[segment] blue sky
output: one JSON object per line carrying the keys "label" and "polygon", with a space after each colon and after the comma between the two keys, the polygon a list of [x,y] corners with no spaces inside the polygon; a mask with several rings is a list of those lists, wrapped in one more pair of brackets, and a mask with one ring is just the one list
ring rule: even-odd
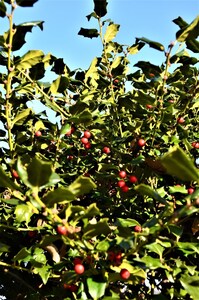
{"label": "blue sky", "polygon": [[[101,45],[99,39],[90,39],[77,35],[80,27],[91,28],[97,28],[97,24],[96,20],[88,22],[86,15],[90,14],[93,10],[93,0],[38,0],[32,8],[27,8],[17,7],[14,19],[16,24],[22,23],[28,21],[44,20],[44,31],[42,31],[38,28],[33,28],[33,33],[28,34],[26,39],[27,43],[22,49],[22,53],[34,49],[41,49],[46,53],[50,52],[57,57],[64,58],[64,62],[72,69],[78,68],[87,69],[94,57],[101,55]],[[166,47],[175,37],[175,33],[179,28],[171,21],[180,16],[189,23],[196,17],[199,12],[199,0],[108,0],[108,13],[103,19],[110,19],[120,25],[120,31],[115,41],[123,44],[132,45],[135,41],[135,37],[146,37],[150,39],[161,43]],[[141,50],[140,54],[136,55],[131,59],[134,64],[139,60],[149,60],[153,63],[160,64],[164,61],[164,54],[146,46]]]}

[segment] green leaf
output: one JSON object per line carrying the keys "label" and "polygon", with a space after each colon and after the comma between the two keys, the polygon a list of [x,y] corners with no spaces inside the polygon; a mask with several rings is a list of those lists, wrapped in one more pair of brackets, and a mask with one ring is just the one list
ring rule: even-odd
{"label": "green leaf", "polygon": [[101,235],[101,234],[106,236],[107,235],[111,232],[111,230],[108,224],[107,219],[103,219],[98,222],[99,223],[93,224],[88,224],[86,227],[85,225],[83,237],[87,239],[89,239],[96,236]]}
{"label": "green leaf", "polygon": [[69,186],[69,190],[77,197],[88,193],[93,189],[96,188],[96,185],[91,179],[81,175]]}
{"label": "green leaf", "polygon": [[107,4],[108,4],[106,0],[94,0],[94,11],[98,17],[102,17],[106,15],[107,13]]}
{"label": "green leaf", "polygon": [[64,136],[71,128],[71,124],[65,123],[67,124],[63,125],[60,131],[60,137]]}
{"label": "green leaf", "polygon": [[67,88],[69,84],[69,81],[67,77],[60,75],[57,79],[53,81],[50,88],[50,92],[55,95],[55,94],[59,93],[63,93]]}
{"label": "green leaf", "polygon": [[44,53],[40,50],[32,50],[30,51],[29,51],[24,55],[20,58],[20,60],[16,62],[16,69],[19,70],[24,70],[28,69],[42,61],[43,57],[44,57]]}
{"label": "green leaf", "polygon": [[30,221],[33,214],[32,209],[32,208],[25,204],[19,204],[21,205],[17,205],[15,209],[15,213],[17,222],[21,223],[24,222],[25,222],[27,226]]}
{"label": "green leaf", "polygon": [[105,293],[105,291],[107,283],[103,281],[94,281],[93,278],[88,278],[87,281],[88,290],[90,295],[91,295],[92,299],[96,300],[101,298]]}
{"label": "green leaf", "polygon": [[182,149],[177,146],[175,146],[166,154],[161,158],[161,162],[166,169],[167,173],[176,177],[184,181],[198,181],[199,179],[199,172],[192,161],[185,153]]}
{"label": "green leaf", "polygon": [[6,4],[5,6],[4,2],[0,2],[0,17],[5,17],[6,15]]}
{"label": "green leaf", "polygon": [[79,32],[78,31],[78,35],[81,35],[85,37],[93,39],[91,38],[97,38],[99,35],[99,33],[97,29],[91,29],[81,28]]}
{"label": "green leaf", "polygon": [[51,186],[56,184],[60,181],[60,177],[55,173],[52,170],[52,164],[49,162],[44,161],[38,158],[39,157],[34,157],[30,163],[28,165],[26,169],[24,166],[20,158],[18,158],[17,165],[17,171],[22,181],[29,187],[34,188],[32,187],[42,188],[47,186]]}
{"label": "green leaf", "polygon": [[14,257],[13,259],[16,263],[16,261],[21,262],[21,261],[25,262],[29,262],[32,257],[31,250],[30,248],[29,250],[26,248],[22,248]]}
{"label": "green leaf", "polygon": [[[16,31],[13,37],[12,51],[16,51],[18,50],[26,43],[25,38],[27,32],[31,32],[33,27],[38,26],[42,31],[43,29],[43,21],[35,21],[31,22],[28,22],[18,25],[15,27]],[[7,42],[8,44],[9,40],[9,33],[7,39],[6,43]]]}
{"label": "green leaf", "polygon": [[104,252],[108,251],[108,250],[110,247],[110,242],[109,242],[105,240],[101,240],[103,241],[98,242],[96,248],[98,251],[104,251]]}
{"label": "green leaf", "polygon": [[10,251],[9,247],[10,248],[9,246],[1,242],[0,243],[0,254],[4,252],[9,252]]}
{"label": "green leaf", "polygon": [[121,218],[117,218],[117,219],[115,223],[116,226],[129,227],[133,226],[140,225],[139,222],[136,221],[136,220],[128,218],[126,219]]}
{"label": "green leaf", "polygon": [[166,200],[163,198],[149,186],[144,184],[140,184],[134,187],[134,189],[142,195],[145,195],[153,198],[157,201],[164,204],[167,204]]}
{"label": "green leaf", "polygon": [[146,44],[142,42],[138,42],[136,43],[131,46],[127,48],[128,53],[132,55],[135,54],[137,54],[145,45]]}
{"label": "green leaf", "polygon": [[187,254],[192,254],[196,253],[199,254],[199,243],[183,242],[177,242],[176,244],[177,248],[178,246],[180,250]]}
{"label": "green leaf", "polygon": [[20,190],[20,187],[17,185],[10,179],[0,165],[0,185],[1,187],[10,188],[12,190]]}
{"label": "green leaf", "polygon": [[76,196],[68,189],[70,188],[60,187],[56,189],[56,190],[48,192],[46,195],[45,197],[44,195],[43,202],[49,207],[54,207],[52,206],[56,203],[67,203],[76,199]]}
{"label": "green leaf", "polygon": [[33,270],[33,271],[35,274],[39,274],[44,284],[46,284],[48,281],[49,277],[51,273],[51,266],[47,265],[45,266],[39,267],[35,267]]}
{"label": "green leaf", "polygon": [[162,254],[164,250],[164,247],[163,247],[159,244],[155,242],[154,243],[146,245],[145,247],[150,250],[150,251],[155,253],[159,255],[161,260],[162,258]]}
{"label": "green leaf", "polygon": [[32,112],[32,109],[30,108],[28,108],[21,111],[21,112],[17,114],[15,118],[13,119],[12,123],[18,126],[23,124],[24,122],[27,118]]}
{"label": "green leaf", "polygon": [[16,2],[19,6],[24,7],[31,7],[39,0],[16,0]]}
{"label": "green leaf", "polygon": [[119,30],[120,25],[116,24],[110,24],[107,28],[105,33],[104,36],[104,42],[107,43],[108,43],[113,40],[116,36]]}
{"label": "green leaf", "polygon": [[184,42],[188,40],[196,39],[198,37],[199,33],[199,16],[197,16],[191,23],[187,25],[182,27],[176,34],[176,39],[180,42]]}
{"label": "green leaf", "polygon": [[44,255],[44,250],[40,248],[35,248],[34,251],[31,262],[34,266],[34,261],[41,264],[46,264],[47,260],[45,254]]}
{"label": "green leaf", "polygon": [[145,256],[145,257],[133,259],[136,261],[142,262],[143,263],[149,268],[152,270],[152,269],[161,268],[167,269],[167,268],[166,264],[165,267],[161,262],[159,258],[153,258],[150,256]]}
{"label": "green leaf", "polygon": [[170,186],[169,189],[169,193],[174,194],[174,193],[178,193],[187,194],[187,188],[186,190],[185,186]]}
{"label": "green leaf", "polygon": [[142,37],[143,38],[136,38],[136,42],[141,41],[147,44],[151,47],[155,49],[160,51],[164,51],[165,50],[163,45],[157,42],[150,40],[146,38]]}
{"label": "green leaf", "polygon": [[199,290],[199,277],[197,276],[193,276],[183,275],[180,279],[180,283],[181,283],[183,287],[186,291],[193,299],[194,300],[198,300]]}

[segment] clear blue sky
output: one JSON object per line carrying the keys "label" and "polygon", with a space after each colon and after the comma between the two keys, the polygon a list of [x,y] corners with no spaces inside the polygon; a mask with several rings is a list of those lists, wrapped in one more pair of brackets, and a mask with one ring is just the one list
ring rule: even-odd
{"label": "clear blue sky", "polygon": [[[95,20],[88,22],[86,15],[90,14],[93,10],[93,0],[38,0],[32,8],[27,8],[17,7],[15,14],[15,23],[18,24],[27,21],[32,21],[41,20],[45,21],[44,26],[44,32],[37,28],[33,29],[33,33],[26,36],[27,44],[22,48],[23,52],[33,49],[41,49],[46,53],[50,52],[57,57],[64,58],[64,62],[72,69],[78,68],[87,69],[95,56],[101,55],[101,45],[99,39],[90,39],[77,35],[80,27],[91,28],[97,28],[97,23]],[[179,28],[171,21],[180,16],[189,23],[196,17],[199,12],[199,0],[108,0],[108,13],[103,19],[109,18],[116,23],[120,24],[120,31],[116,39],[119,43],[131,45],[135,42],[135,37],[145,37],[161,43],[166,47],[175,37],[175,33]],[[134,64],[141,59],[150,61],[159,64],[164,61],[164,57],[163,53],[146,46],[142,49],[140,54],[134,56],[132,59]]]}

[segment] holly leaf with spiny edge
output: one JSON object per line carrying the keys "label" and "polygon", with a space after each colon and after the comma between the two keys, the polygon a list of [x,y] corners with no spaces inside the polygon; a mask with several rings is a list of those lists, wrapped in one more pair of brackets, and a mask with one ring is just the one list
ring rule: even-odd
{"label": "holly leaf with spiny edge", "polygon": [[39,0],[16,0],[17,5],[21,6],[22,7],[31,7]]}
{"label": "holly leaf with spiny edge", "polygon": [[108,4],[106,0],[94,0],[94,12],[98,15],[96,16],[102,17],[106,15],[107,13],[107,4]]}
{"label": "holly leaf with spiny edge", "polygon": [[81,28],[79,32],[78,31],[78,35],[81,35],[88,38],[92,38],[91,39],[95,37],[96,39],[99,35],[99,31],[98,33],[97,29],[89,29]]}

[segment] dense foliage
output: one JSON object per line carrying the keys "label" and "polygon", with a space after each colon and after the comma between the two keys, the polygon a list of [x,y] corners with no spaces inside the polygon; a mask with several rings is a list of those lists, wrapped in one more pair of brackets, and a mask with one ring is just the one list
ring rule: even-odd
{"label": "dense foliage", "polygon": [[[33,22],[14,24],[14,11],[35,4],[38,0],[0,0],[0,17],[9,19],[9,30],[0,36],[1,93],[0,100],[1,125],[0,134],[1,151],[0,164],[0,294],[9,299],[156,299],[198,299],[199,289],[199,242],[198,238],[199,226],[198,212],[199,206],[199,174],[198,170],[199,128],[198,112],[199,108],[198,60],[196,56],[199,51],[199,16],[189,25],[180,16],[173,21],[179,28],[176,34],[176,41],[170,43],[167,47],[146,38],[137,38],[132,46],[124,46],[114,41],[120,26],[104,18],[107,12],[107,2],[94,0],[94,10],[87,18],[96,19],[97,29],[80,28],[79,34],[91,38],[101,38],[103,49],[101,57],[94,58],[88,70],[70,70],[62,58],[58,58],[51,54],[45,54],[40,50],[32,50],[21,55],[26,34],[36,27],[43,28],[43,22]],[[130,69],[131,56],[149,46],[165,54],[165,61],[159,66],[140,60]],[[40,101],[47,108],[37,115],[30,106],[30,101],[35,105]],[[45,74],[50,70],[57,78],[51,83],[45,83]],[[56,121],[48,118],[49,109],[57,113]]]}

